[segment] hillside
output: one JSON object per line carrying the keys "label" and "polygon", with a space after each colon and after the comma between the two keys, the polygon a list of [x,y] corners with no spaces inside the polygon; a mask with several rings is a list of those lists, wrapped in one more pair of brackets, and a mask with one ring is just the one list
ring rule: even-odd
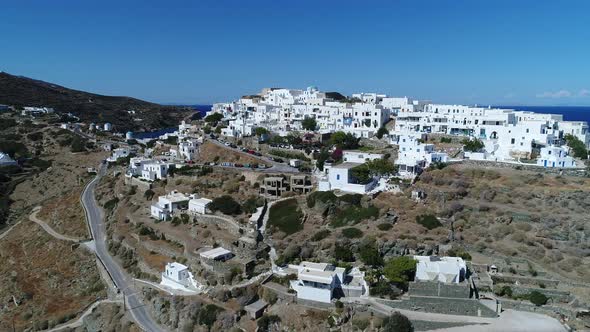
{"label": "hillside", "polygon": [[[21,76],[16,76],[0,71],[0,104],[4,104],[22,107],[27,106],[42,106],[53,107],[58,113],[66,113],[70,112],[86,122],[111,122],[117,130],[122,131],[126,130],[153,129],[178,125],[178,121],[190,112],[187,108],[172,106],[165,106],[125,96],[107,96],[71,89],[54,84]],[[127,110],[135,110],[135,115],[129,114]]]}

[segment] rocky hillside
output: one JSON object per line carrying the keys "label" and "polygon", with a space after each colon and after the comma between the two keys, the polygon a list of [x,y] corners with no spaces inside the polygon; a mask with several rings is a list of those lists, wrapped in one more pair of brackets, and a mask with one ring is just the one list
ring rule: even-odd
{"label": "rocky hillside", "polygon": [[[79,117],[86,122],[110,122],[114,125],[116,130],[123,131],[130,129],[134,130],[145,129],[153,129],[178,125],[178,121],[190,112],[187,108],[182,108],[171,106],[164,106],[129,97],[119,96],[107,96],[71,89],[54,84],[21,76],[16,76],[0,71],[0,103],[19,107],[30,106],[42,106],[51,107],[61,114],[70,112]],[[134,115],[126,111],[135,111]]]}

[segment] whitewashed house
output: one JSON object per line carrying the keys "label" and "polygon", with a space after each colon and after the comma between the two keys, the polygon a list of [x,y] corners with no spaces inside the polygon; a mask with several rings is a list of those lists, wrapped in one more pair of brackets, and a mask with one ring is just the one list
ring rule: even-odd
{"label": "whitewashed house", "polygon": [[182,210],[187,210],[190,198],[183,194],[176,191],[172,191],[172,192],[166,195],[158,197],[158,202],[152,205],[150,210],[153,217],[159,220],[164,220],[168,219],[171,215],[177,211]]}
{"label": "whitewashed house", "polygon": [[212,201],[212,200],[205,198],[193,198],[189,200],[188,208],[189,212],[193,213],[194,214],[205,214],[209,211],[207,207]]}
{"label": "whitewashed house", "polygon": [[150,163],[142,164],[143,168],[141,171],[141,178],[145,180],[151,181],[163,179],[167,177],[170,165],[171,164],[160,162],[154,162]]}
{"label": "whitewashed house", "polygon": [[198,144],[196,140],[192,139],[186,139],[179,142],[178,146],[178,150],[179,156],[185,160],[190,161],[195,159],[198,149]]}
{"label": "whitewashed house", "polygon": [[165,270],[161,275],[162,279],[160,284],[174,289],[196,291],[202,290],[203,286],[195,280],[193,275],[190,271],[187,266],[177,262],[166,263]]}
{"label": "whitewashed house", "polygon": [[354,268],[349,275],[344,268],[338,267],[325,263],[316,263],[304,261],[299,265],[289,265],[289,268],[297,270],[297,280],[290,281],[290,286],[297,294],[298,299],[314,301],[326,303],[331,303],[333,298],[339,298],[344,296],[359,297],[363,297],[368,296],[369,292],[368,285],[364,279],[364,273],[356,268]]}
{"label": "whitewashed house", "polygon": [[17,162],[9,156],[9,155],[2,152],[0,152],[0,167],[5,166],[12,166],[17,165]]}
{"label": "whitewashed house", "polygon": [[466,277],[467,269],[465,261],[459,257],[420,256],[412,256],[417,260],[415,281],[436,281],[446,283],[459,283],[464,281]]}
{"label": "whitewashed house", "polygon": [[343,151],[342,159],[344,162],[348,162],[357,163],[361,164],[371,160],[379,159],[384,158],[382,154],[364,152],[360,151],[352,150],[347,150]]}
{"label": "whitewashed house", "polygon": [[234,254],[230,251],[222,247],[217,247],[200,253],[199,254],[202,259],[216,261],[222,261],[220,262],[226,261],[232,258]]}
{"label": "whitewashed house", "polygon": [[398,171],[401,177],[412,177],[420,173],[424,169],[434,162],[438,162],[442,163],[447,162],[448,157],[446,153],[436,152],[433,144],[426,144],[421,142],[421,137],[410,135],[397,135],[392,138],[392,143],[399,145],[398,157],[395,163],[398,165]]}
{"label": "whitewashed house", "polygon": [[128,148],[117,148],[113,150],[112,149],[111,155],[107,159],[108,162],[115,162],[120,158],[125,158],[129,156],[131,152],[130,151]]}
{"label": "whitewashed house", "polygon": [[569,156],[569,148],[565,147],[547,146],[540,149],[540,155],[537,161],[537,165],[540,166],[552,168],[565,168],[576,167],[576,163],[573,157]]}

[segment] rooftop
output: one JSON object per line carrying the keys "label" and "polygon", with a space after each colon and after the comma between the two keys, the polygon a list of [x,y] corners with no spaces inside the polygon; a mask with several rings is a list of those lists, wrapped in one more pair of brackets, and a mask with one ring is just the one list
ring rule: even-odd
{"label": "rooftop", "polygon": [[333,165],[332,168],[341,169],[350,169],[360,165],[362,165],[362,163],[346,162],[336,165]]}
{"label": "rooftop", "polygon": [[211,259],[215,259],[232,253],[228,250],[222,247],[218,247],[204,252],[200,252],[200,256],[204,258]]}

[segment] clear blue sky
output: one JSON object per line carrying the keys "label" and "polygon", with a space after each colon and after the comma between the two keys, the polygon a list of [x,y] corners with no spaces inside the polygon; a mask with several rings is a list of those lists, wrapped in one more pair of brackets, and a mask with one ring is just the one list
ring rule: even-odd
{"label": "clear blue sky", "polygon": [[158,102],[209,103],[233,99],[268,86],[303,88],[313,84],[324,90],[346,93],[375,91],[397,96],[408,96],[440,102],[474,104],[590,105],[590,1],[481,1],[477,0],[447,1],[251,1],[40,1],[3,2],[0,12],[1,45],[0,70],[53,82],[70,87],[109,95],[127,95]]}

